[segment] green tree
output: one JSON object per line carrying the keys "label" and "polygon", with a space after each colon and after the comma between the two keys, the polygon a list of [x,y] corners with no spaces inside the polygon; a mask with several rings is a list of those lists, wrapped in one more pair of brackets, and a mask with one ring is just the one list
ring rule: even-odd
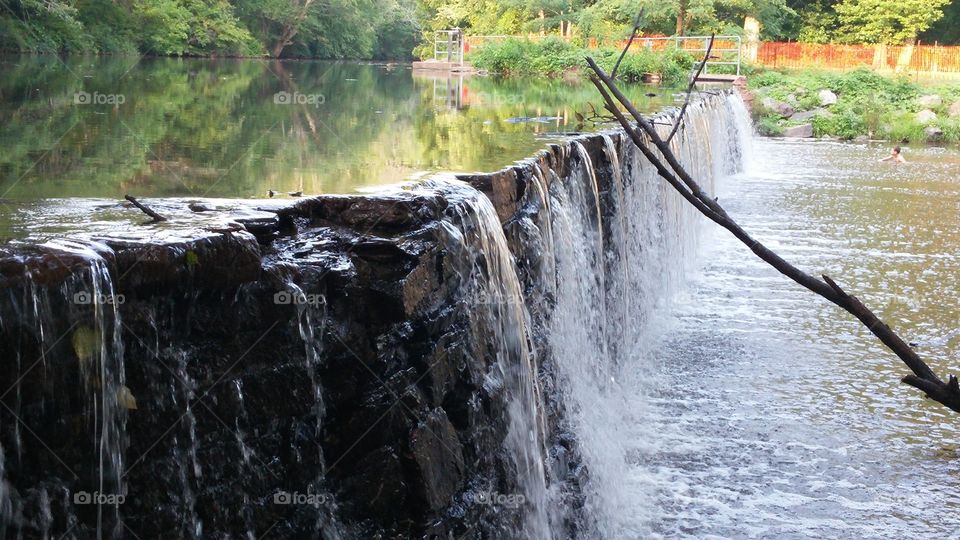
{"label": "green tree", "polygon": [[944,15],[942,9],[951,0],[843,0],[835,6],[840,24],[838,34],[844,41],[855,42],[897,44],[915,41],[918,34],[926,30]]}

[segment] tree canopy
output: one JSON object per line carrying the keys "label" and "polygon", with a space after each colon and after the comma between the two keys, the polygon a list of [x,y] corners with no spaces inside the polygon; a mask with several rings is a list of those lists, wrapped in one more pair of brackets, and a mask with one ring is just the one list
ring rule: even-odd
{"label": "tree canopy", "polygon": [[761,39],[824,42],[901,43],[919,39],[947,44],[960,42],[960,0],[592,0],[4,0],[0,16],[0,50],[51,52],[148,53],[163,55],[226,55],[333,58],[408,58],[418,43],[425,43],[431,31],[459,27],[474,35],[543,33],[574,38],[621,38],[628,34],[641,7],[645,12],[642,29],[646,34],[741,34],[746,16],[761,22]]}

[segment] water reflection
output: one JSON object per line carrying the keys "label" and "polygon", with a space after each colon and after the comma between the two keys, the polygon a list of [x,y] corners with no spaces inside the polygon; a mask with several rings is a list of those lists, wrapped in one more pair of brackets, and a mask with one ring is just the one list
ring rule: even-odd
{"label": "water reflection", "polygon": [[[0,199],[25,199],[77,197],[121,198],[125,192],[142,196],[265,197],[268,190],[310,194],[352,191],[358,187],[398,182],[417,173],[438,170],[465,171],[493,170],[535,153],[549,137],[561,136],[563,132],[594,129],[576,118],[597,101],[592,85],[540,80],[500,81],[488,78],[415,78],[408,65],[151,58],[68,58],[25,56],[0,58],[0,146]],[[672,99],[668,91],[649,99],[638,86],[629,92],[645,109],[658,109]]]}

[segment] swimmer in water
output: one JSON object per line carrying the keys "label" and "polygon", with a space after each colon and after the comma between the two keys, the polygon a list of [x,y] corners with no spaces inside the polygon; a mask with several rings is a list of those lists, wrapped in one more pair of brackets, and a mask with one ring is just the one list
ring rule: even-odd
{"label": "swimmer in water", "polygon": [[880,159],[879,162],[892,161],[896,163],[906,163],[906,161],[903,157],[901,151],[901,147],[895,146],[891,151],[890,155]]}

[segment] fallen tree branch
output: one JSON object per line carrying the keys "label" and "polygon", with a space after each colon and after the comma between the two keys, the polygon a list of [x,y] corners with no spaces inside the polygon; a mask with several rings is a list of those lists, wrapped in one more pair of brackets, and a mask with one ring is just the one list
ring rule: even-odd
{"label": "fallen tree branch", "polygon": [[704,56],[690,80],[686,91],[685,100],[671,131],[666,140],[666,143],[669,144],[677,132],[682,123],[684,115],[689,105],[692,92],[694,90],[696,82],[710,57],[711,52],[714,44],[715,34],[711,34]]}
{"label": "fallen tree branch", "polygon": [[152,218],[152,222],[157,222],[166,221],[168,219],[138,201],[136,198],[128,194],[125,195],[125,199],[130,202],[136,207]]}
{"label": "fallen tree branch", "polygon": [[[643,117],[617,87],[612,79],[590,58],[586,58],[593,72],[591,79],[603,98],[607,108],[618,121],[636,146],[658,172],[678,193],[701,213],[730,232],[761,259],[792,280],[840,307],[855,317],[888,348],[897,355],[914,374],[903,377],[902,382],[923,391],[927,396],[955,411],[960,412],[960,383],[952,374],[945,384],[908,344],[856,297],[848,294],[831,278],[818,279],[800,270],[754,239],[733,220],[716,200],[709,196],[681,165],[667,142],[662,139],[650,121]],[[630,123],[618,106],[618,101],[635,120],[636,125]]]}

